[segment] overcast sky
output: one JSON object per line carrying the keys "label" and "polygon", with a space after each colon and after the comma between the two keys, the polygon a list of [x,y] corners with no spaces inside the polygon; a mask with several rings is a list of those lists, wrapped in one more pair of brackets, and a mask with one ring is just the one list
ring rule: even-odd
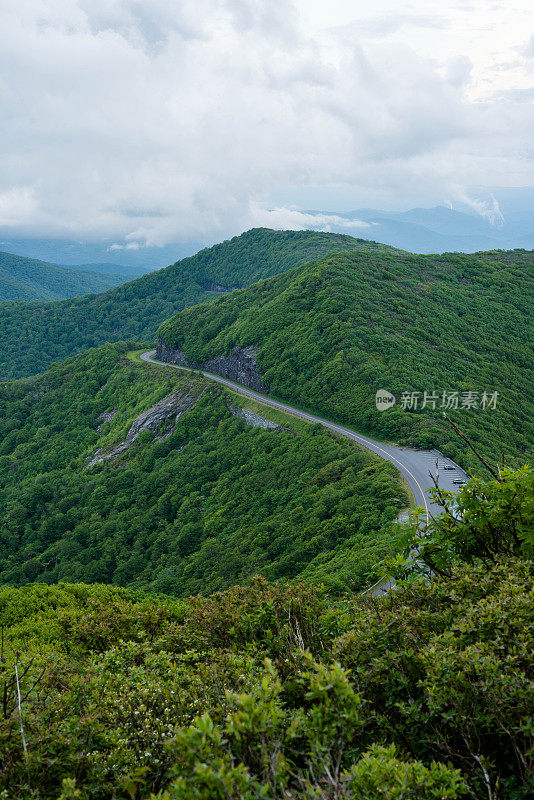
{"label": "overcast sky", "polygon": [[0,232],[5,236],[109,239],[119,247],[193,240],[215,240],[256,225],[299,227],[309,222],[303,210],[311,207],[331,211],[362,207],[402,207],[440,202],[474,202],[470,186],[534,186],[534,17],[531,0],[440,0],[294,0],[3,0],[0,6]]}

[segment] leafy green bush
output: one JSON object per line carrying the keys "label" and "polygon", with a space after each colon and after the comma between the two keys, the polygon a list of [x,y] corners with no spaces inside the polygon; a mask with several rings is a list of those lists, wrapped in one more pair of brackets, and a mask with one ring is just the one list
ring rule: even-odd
{"label": "leafy green bush", "polygon": [[534,774],[532,770],[534,699],[534,565],[533,561],[509,560],[488,570],[484,565],[455,567],[450,576],[398,589],[377,606],[361,608],[353,625],[334,645],[334,655],[352,674],[354,682],[368,699],[372,739],[397,741],[411,756],[425,762],[436,757],[452,761],[468,778],[478,797],[528,798],[534,784]]}
{"label": "leafy green bush", "polygon": [[534,552],[534,470],[527,465],[515,471],[503,467],[497,479],[486,481],[474,478],[457,494],[437,488],[431,491],[436,500],[446,511],[438,517],[427,520],[417,516],[411,523],[403,527],[399,542],[405,553],[388,562],[396,578],[431,571],[443,575],[450,574],[451,566],[464,562],[475,563],[480,561],[488,567],[504,556],[525,554],[531,558]]}
{"label": "leafy green bush", "polygon": [[236,800],[253,800],[257,797],[317,800],[328,798],[371,800],[424,797],[429,799],[457,798],[465,794],[465,785],[458,771],[433,762],[429,768],[418,762],[407,762],[396,757],[396,748],[375,746],[362,753],[359,738],[365,724],[365,710],[346,673],[337,663],[327,667],[310,659],[308,666],[299,676],[300,704],[289,707],[283,700],[283,686],[269,662],[261,680],[249,694],[228,694],[230,711],[223,726],[217,727],[207,713],[196,719],[193,725],[178,735],[173,746],[175,780],[168,789],[157,796],[161,800],[223,800],[230,797]]}
{"label": "leafy green bush", "polygon": [[[353,595],[334,600],[324,591],[303,584],[285,587],[258,581],[211,598],[193,598],[180,602],[136,596],[114,587],[29,586],[5,591],[3,619],[17,619],[4,629],[4,654],[0,682],[7,681],[8,710],[0,716],[0,795],[49,800],[79,796],[85,800],[141,798],[292,798],[429,798],[492,797],[501,800],[528,800],[534,784],[532,767],[534,698],[534,563],[516,558],[487,569],[482,565],[456,567],[450,578],[404,586],[384,599],[370,602]],[[25,651],[18,659],[21,674],[22,716],[29,755],[24,756],[12,682],[15,648],[25,640]],[[66,619],[42,648],[40,621],[53,621],[59,607]]]}

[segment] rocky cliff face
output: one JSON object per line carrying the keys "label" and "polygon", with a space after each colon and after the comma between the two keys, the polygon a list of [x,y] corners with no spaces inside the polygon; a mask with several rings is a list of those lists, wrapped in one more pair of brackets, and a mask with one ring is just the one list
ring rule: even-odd
{"label": "rocky cliff face", "polygon": [[125,440],[116,446],[110,452],[105,452],[101,449],[97,450],[86,466],[88,468],[111,458],[118,456],[128,449],[142,432],[148,430],[155,433],[159,431],[159,435],[154,438],[161,440],[168,437],[173,431],[179,418],[196,403],[200,395],[193,395],[178,391],[174,391],[137,417],[132,424],[126,436]]}
{"label": "rocky cliff face", "polygon": [[156,351],[156,358],[161,361],[175,364],[209,372],[239,383],[258,392],[267,393],[268,389],[263,382],[256,360],[256,350],[253,346],[245,347],[235,347],[230,354],[210,359],[200,364],[188,362],[184,351],[172,348],[160,339]]}
{"label": "rocky cliff face", "polygon": [[167,363],[176,364],[182,366],[193,366],[188,363],[184,351],[172,348],[159,338],[156,351],[156,359]]}

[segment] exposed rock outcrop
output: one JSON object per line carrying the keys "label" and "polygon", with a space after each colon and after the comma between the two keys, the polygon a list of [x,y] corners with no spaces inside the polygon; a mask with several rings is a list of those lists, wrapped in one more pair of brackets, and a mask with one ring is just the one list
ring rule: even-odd
{"label": "exposed rock outcrop", "polygon": [[255,414],[252,412],[232,404],[228,404],[228,410],[235,418],[242,419],[247,424],[253,427],[260,427],[264,429],[273,430],[281,429],[281,426],[272,421]]}
{"label": "exposed rock outcrop", "polygon": [[209,372],[239,383],[258,392],[267,393],[268,389],[264,384],[256,360],[257,349],[253,346],[243,347],[235,347],[231,353],[208,360],[202,363],[190,363],[183,350],[171,348],[160,338],[156,352],[156,358],[161,361],[175,364]]}
{"label": "exposed rock outcrop", "polygon": [[200,284],[203,289],[207,291],[221,293],[229,293],[238,290],[246,288],[246,284],[229,286],[211,281],[204,281],[200,283]]}
{"label": "exposed rock outcrop", "polygon": [[98,433],[101,433],[106,422],[111,421],[115,417],[118,412],[118,410],[114,409],[102,412],[98,417],[100,423],[96,429]]}
{"label": "exposed rock outcrop", "polygon": [[194,368],[198,368],[189,363],[183,350],[172,348],[159,338],[156,351],[156,359],[163,362],[183,366],[188,366]]}
{"label": "exposed rock outcrop", "polygon": [[194,395],[179,391],[174,391],[166,397],[137,417],[131,426],[124,441],[114,447],[111,451],[105,452],[101,449],[97,450],[86,466],[88,468],[111,458],[117,457],[129,448],[143,431],[149,430],[155,433],[159,431],[158,440],[164,439],[171,435],[180,417],[197,402],[199,395]]}

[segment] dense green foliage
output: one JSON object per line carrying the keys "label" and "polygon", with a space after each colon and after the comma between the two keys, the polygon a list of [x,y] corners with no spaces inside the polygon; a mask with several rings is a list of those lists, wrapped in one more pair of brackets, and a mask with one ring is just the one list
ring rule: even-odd
{"label": "dense green foliage", "polygon": [[[450,575],[453,568],[464,562],[473,563],[482,562],[488,569],[501,558],[525,554],[534,557],[534,469],[525,465],[517,471],[501,468],[497,479],[489,482],[474,477],[458,495],[438,488],[432,490],[432,494],[444,511],[439,517],[428,520],[418,510],[413,516],[409,525],[403,526],[399,542],[399,552],[394,559],[387,559],[394,574],[403,578],[412,575],[437,573],[444,576]],[[412,558],[417,550],[417,559]]]}
{"label": "dense green foliage", "polygon": [[0,251],[0,301],[16,300],[29,301],[53,301],[89,293],[103,292],[124,282],[124,278],[118,275],[64,268],[49,263]]}
{"label": "dense green foliage", "polygon": [[152,341],[161,322],[181,309],[214,297],[213,283],[222,289],[252,283],[333,251],[350,250],[363,250],[371,252],[394,251],[386,246],[344,235],[310,232],[274,231],[266,229],[255,229],[231,240],[201,251],[194,256],[94,297],[78,298],[58,303],[35,303],[30,306],[14,302],[0,305],[0,379],[22,377],[40,372],[52,362],[64,359],[87,348],[109,342],[128,339]]}
{"label": "dense green foliage", "polygon": [[[390,525],[407,500],[392,466],[317,427],[304,424],[297,431],[253,428],[229,414],[226,393],[199,377],[184,377],[175,371],[135,364],[123,358],[127,345],[106,345],[54,367],[39,378],[0,385],[0,415],[3,433],[0,443],[0,582],[19,584],[35,581],[102,581],[180,595],[226,588],[258,571],[270,578],[293,578],[300,575],[338,585],[360,586],[378,577],[376,563],[391,550]],[[199,401],[182,416],[171,435],[163,440],[146,430],[124,454],[87,469],[83,468],[99,447],[108,452],[124,439],[134,419],[176,388]],[[104,423],[98,415],[113,409],[117,414]]]}
{"label": "dense green foliage", "polygon": [[[534,562],[516,557],[490,567],[458,565],[449,576],[406,586],[373,603],[350,594],[333,600],[323,589],[305,584],[269,584],[263,579],[213,596],[176,601],[135,596],[126,590],[103,586],[65,585],[0,589],[0,625],[4,625],[4,661],[0,667],[6,702],[0,717],[0,797],[95,800],[105,799],[212,800],[302,800],[439,800],[465,797],[528,800],[534,788]],[[20,676],[23,728],[28,750],[24,757],[15,691],[15,662]]]}
{"label": "dense green foliage", "polygon": [[[184,350],[191,362],[202,363],[205,359],[228,352],[236,345],[254,345],[259,348],[258,360],[263,379],[274,395],[342,422],[404,444],[426,447],[434,446],[471,468],[479,464],[441,416],[442,392],[459,391],[459,408],[447,411],[482,451],[500,461],[503,453],[510,464],[523,462],[532,440],[534,409],[532,390],[532,318],[534,253],[519,252],[517,264],[510,252],[506,263],[470,255],[417,256],[406,254],[340,253],[256,284],[245,290],[185,311],[163,324],[158,334],[169,345]],[[397,396],[397,406],[381,413],[375,409],[375,393],[382,388]],[[399,407],[403,392],[419,392],[419,408],[410,410]],[[478,392],[479,408],[461,409],[463,392]],[[479,407],[484,393],[499,392],[496,409]],[[425,392],[437,394],[436,410],[420,408]]]}

